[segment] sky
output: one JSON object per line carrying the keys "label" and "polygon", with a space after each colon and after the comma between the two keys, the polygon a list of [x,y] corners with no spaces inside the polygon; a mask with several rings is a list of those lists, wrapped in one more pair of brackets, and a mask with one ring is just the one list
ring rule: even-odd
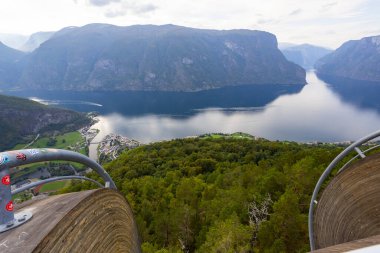
{"label": "sky", "polygon": [[124,26],[136,24],[173,24],[197,28],[220,29],[245,29],[260,30],[270,32],[277,36],[278,41],[299,44],[308,43],[331,48],[336,48],[346,41],[374,35],[380,35],[380,0],[374,0],[95,0],[94,0],[0,0],[0,33],[7,33],[28,35],[40,31],[56,31],[68,26],[81,26],[91,23],[106,23]]}

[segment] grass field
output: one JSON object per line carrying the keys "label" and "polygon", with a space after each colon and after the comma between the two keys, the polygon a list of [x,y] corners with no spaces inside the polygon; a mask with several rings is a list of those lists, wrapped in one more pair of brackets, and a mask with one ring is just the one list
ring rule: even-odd
{"label": "grass field", "polygon": [[41,193],[46,192],[50,192],[59,190],[65,187],[69,184],[70,181],[55,181],[57,182],[53,182],[46,184],[43,185],[40,190]]}
{"label": "grass field", "polygon": [[24,169],[20,169],[11,176],[15,178],[16,178],[24,176],[24,175],[32,173],[38,170],[38,168],[43,166],[45,164],[41,162],[42,163],[36,163],[29,165],[28,165],[25,167],[20,167]]}
{"label": "grass field", "polygon": [[[66,149],[78,152],[86,155],[85,140],[78,131],[70,132],[62,135],[58,135],[54,137],[55,141],[54,145],[48,145],[49,137],[45,137],[41,138],[36,141],[31,145],[27,147],[28,149],[35,148],[49,148],[62,149]],[[33,172],[37,171],[38,168],[44,165],[44,163],[36,163],[31,165],[21,166],[12,176],[12,178],[16,179]],[[23,143],[15,146],[12,150],[23,149],[28,143]],[[80,169],[81,165],[76,163],[71,163],[76,167]]]}
{"label": "grass field", "polygon": [[253,139],[255,138],[251,135],[245,133],[237,132],[238,133],[228,134],[222,134],[216,133],[206,134],[199,137],[204,138],[210,138],[215,139],[226,138],[243,139]]}
{"label": "grass field", "polygon": [[[79,152],[83,154],[85,154],[85,141],[84,139],[79,132],[75,131],[76,132],[71,132],[61,135],[55,136],[54,140],[56,140],[55,144],[49,146],[49,137],[44,137],[39,139],[30,146],[27,148],[49,148],[64,149],[68,149]],[[22,143],[24,144],[19,144],[14,147],[13,150],[21,149],[25,147],[28,143]]]}

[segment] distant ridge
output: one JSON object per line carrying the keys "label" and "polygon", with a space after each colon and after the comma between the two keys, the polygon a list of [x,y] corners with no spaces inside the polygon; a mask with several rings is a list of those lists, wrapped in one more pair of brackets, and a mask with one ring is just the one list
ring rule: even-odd
{"label": "distant ridge", "polygon": [[23,59],[26,54],[25,53],[9,47],[4,44],[0,41],[0,90],[1,90],[3,86],[9,86],[9,84],[13,84],[17,82],[18,78],[21,74],[22,70],[21,60]]}
{"label": "distant ridge", "polygon": [[54,34],[54,32],[39,32],[32,34],[22,47],[19,49],[26,52],[31,52],[37,48],[44,42],[51,38]]}
{"label": "distant ridge", "polygon": [[313,69],[316,62],[321,58],[332,52],[333,52],[333,50],[322,47],[317,46],[308,44],[302,44],[300,45],[286,46],[281,49],[281,50],[284,55],[288,60],[297,64],[308,70]]}
{"label": "distant ridge", "polygon": [[276,84],[305,84],[305,71],[297,65],[287,61],[277,47],[277,41],[274,35],[266,32],[247,30],[211,30],[197,29],[171,25],[139,25],[123,27],[106,24],[91,24],[81,27],[68,27],[57,32],[48,40],[26,57],[23,62],[23,71],[16,85],[26,89],[73,90],[151,90],[174,91],[193,91],[237,85]]}
{"label": "distant ridge", "polygon": [[322,75],[335,77],[346,78],[354,80],[358,80],[376,82],[380,82],[380,36],[376,36],[372,37],[367,37],[360,40],[352,40],[345,43],[334,52],[324,57],[317,62],[316,67],[319,75]]}

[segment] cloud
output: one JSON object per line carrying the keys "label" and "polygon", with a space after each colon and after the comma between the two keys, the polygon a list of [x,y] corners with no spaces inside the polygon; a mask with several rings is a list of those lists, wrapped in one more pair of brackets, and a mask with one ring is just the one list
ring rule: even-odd
{"label": "cloud", "polygon": [[270,18],[268,19],[263,18],[259,18],[257,21],[257,24],[263,25],[264,24],[274,24],[279,22],[279,20]]}
{"label": "cloud", "polygon": [[105,17],[109,18],[113,18],[117,17],[124,16],[127,14],[125,10],[108,10],[104,13]]}
{"label": "cloud", "polygon": [[119,2],[122,0],[89,0],[89,2],[91,5],[100,6],[105,6],[115,2]]}
{"label": "cloud", "polygon": [[289,16],[294,16],[300,14],[302,11],[303,10],[299,8],[297,9],[296,9],[289,13]]}
{"label": "cloud", "polygon": [[321,6],[320,11],[320,12],[324,12],[330,10],[330,9],[338,4],[338,2],[332,2],[325,4]]}
{"label": "cloud", "polygon": [[135,6],[135,9],[134,7],[133,12],[137,14],[150,12],[156,10],[157,8],[158,7],[152,4],[143,4],[145,5]]}
{"label": "cloud", "polygon": [[125,1],[120,4],[112,8],[107,9],[104,14],[106,18],[114,18],[122,16],[129,14],[135,15],[148,13],[156,10],[157,6],[150,3],[140,3],[129,1]]}

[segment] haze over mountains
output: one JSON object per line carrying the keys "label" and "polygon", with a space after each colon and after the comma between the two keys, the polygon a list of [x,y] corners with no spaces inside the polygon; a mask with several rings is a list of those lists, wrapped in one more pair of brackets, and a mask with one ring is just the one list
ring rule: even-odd
{"label": "haze over mountains", "polygon": [[316,62],[321,58],[332,52],[333,52],[333,50],[321,47],[308,44],[296,45],[291,45],[291,44],[281,48],[281,50],[284,55],[288,60],[297,64],[301,66],[306,70],[313,69]]}
{"label": "haze over mountains", "polygon": [[141,25],[125,27],[103,24],[91,24],[83,27],[68,27],[57,32],[32,53],[26,56],[20,64],[22,68],[22,73],[16,82],[10,84],[11,88],[17,86],[30,89],[69,90],[156,90],[179,91],[193,91],[235,85],[260,84],[305,84],[305,71],[300,67],[286,60],[282,53],[278,50],[276,37],[269,33],[259,31],[241,30],[220,31],[195,29],[170,25],[159,26],[149,25]]}
{"label": "haze over mountains", "polygon": [[22,70],[22,64],[21,60],[27,55],[25,53],[11,48],[7,46],[0,42],[0,87],[6,86],[10,84],[15,83],[17,82]]}
{"label": "haze over mountains", "polygon": [[10,47],[14,49],[21,50],[22,46],[25,44],[29,37],[25,35],[16,34],[0,33],[0,41],[7,46]]}
{"label": "haze over mountains", "polygon": [[55,32],[37,32],[30,35],[30,36],[15,34],[8,34],[0,33],[0,42],[11,48],[25,52],[31,52],[35,49],[39,47],[42,43],[49,39],[54,33]]}
{"label": "haze over mountains", "polygon": [[334,52],[324,57],[317,62],[316,67],[318,74],[328,76],[338,77],[364,81],[380,82],[380,36],[375,36],[373,37],[367,37],[360,40],[353,40],[345,43]]}
{"label": "haze over mountains", "polygon": [[39,32],[32,34],[24,44],[19,49],[19,50],[27,52],[31,52],[37,48],[43,43],[49,39],[54,35],[54,32]]}

